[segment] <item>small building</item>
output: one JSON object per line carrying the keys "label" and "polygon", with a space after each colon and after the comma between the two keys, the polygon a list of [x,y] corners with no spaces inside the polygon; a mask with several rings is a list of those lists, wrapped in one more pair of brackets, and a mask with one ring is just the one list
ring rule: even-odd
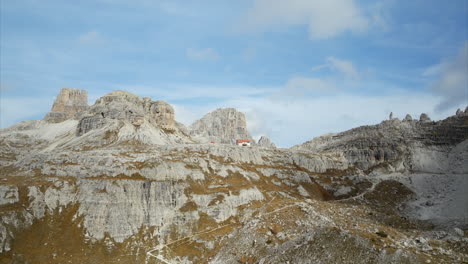
{"label": "small building", "polygon": [[237,139],[236,142],[237,145],[240,146],[251,146],[251,140],[245,139]]}

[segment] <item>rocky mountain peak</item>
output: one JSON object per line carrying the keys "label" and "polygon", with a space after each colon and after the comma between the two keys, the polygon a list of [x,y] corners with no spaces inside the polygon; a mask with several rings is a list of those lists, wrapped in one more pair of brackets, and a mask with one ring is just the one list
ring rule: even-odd
{"label": "rocky mountain peak", "polygon": [[430,122],[431,120],[429,117],[426,113],[422,113],[420,116],[420,121],[423,122]]}
{"label": "rocky mountain peak", "polygon": [[[266,136],[259,139],[258,146],[246,147],[224,144],[210,144],[191,138],[174,119],[174,110],[166,103],[136,96],[126,92],[117,91],[105,95],[86,111],[81,119],[54,123],[39,121],[25,121],[0,131],[0,251],[0,263],[155,263],[311,263],[465,263],[467,243],[466,236],[468,213],[466,209],[466,190],[468,183],[468,114],[456,115],[434,122],[386,120],[378,124],[359,127],[339,133],[328,134],[292,148],[272,149],[273,144]],[[249,138],[244,114],[229,108],[215,110],[192,125],[192,134],[218,142]],[[56,111],[66,111],[57,106]]]}
{"label": "rocky mountain peak", "polygon": [[174,117],[175,117],[174,109],[167,103],[163,101],[153,101],[147,97],[143,98],[125,91],[113,91],[98,99],[94,105],[90,109],[87,117],[83,118],[80,122],[78,130],[78,134],[81,135],[93,129],[99,128],[103,126],[111,120],[116,120],[130,123],[136,127],[140,127],[145,123],[158,127],[167,131],[173,132],[176,130]]}
{"label": "rocky mountain peak", "polygon": [[262,147],[271,148],[276,148],[276,145],[272,142],[271,141],[268,137],[264,136],[261,136],[261,137],[258,142],[258,146]]}
{"label": "rocky mountain peak", "polygon": [[246,119],[244,114],[233,108],[222,108],[207,114],[203,117],[192,124],[189,129],[192,136],[204,138],[210,141],[214,141],[220,143],[230,143],[234,140],[239,139],[253,139],[247,129]]}
{"label": "rocky mountain peak", "polygon": [[88,109],[88,96],[86,90],[74,89],[65,87],[60,90],[60,92],[55,101],[50,112],[44,117],[44,120],[51,123],[57,123],[62,122],[69,119],[78,119],[82,113]]}

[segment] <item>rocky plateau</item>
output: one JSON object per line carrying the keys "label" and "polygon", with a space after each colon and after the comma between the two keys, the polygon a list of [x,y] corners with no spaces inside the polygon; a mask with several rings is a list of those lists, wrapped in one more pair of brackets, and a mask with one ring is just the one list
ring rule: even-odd
{"label": "rocky plateau", "polygon": [[[392,116],[379,124],[359,127],[339,133],[325,135],[291,148],[278,148],[265,136],[255,142],[247,129],[245,115],[233,108],[217,109],[187,127],[176,121],[175,111],[168,103],[140,97],[124,91],[115,91],[105,95],[89,107],[86,91],[64,88],[60,92],[50,112],[42,120],[22,122],[0,130],[0,263],[379,263],[468,263],[468,108],[440,121],[433,121],[424,113],[418,121],[407,115],[402,121]],[[235,139],[248,139],[255,143],[248,147],[236,146]]]}

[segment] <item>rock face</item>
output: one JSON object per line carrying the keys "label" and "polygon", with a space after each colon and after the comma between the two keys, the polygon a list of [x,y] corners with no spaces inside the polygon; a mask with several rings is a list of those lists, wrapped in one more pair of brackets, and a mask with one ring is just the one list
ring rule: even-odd
{"label": "rock face", "polygon": [[264,136],[262,136],[259,140],[257,144],[258,146],[268,148],[276,148],[276,145],[272,142],[271,141],[268,137]]}
{"label": "rock face", "polygon": [[[422,122],[405,122],[394,119],[390,121],[384,121],[380,124],[372,126],[364,126],[349,130],[341,133],[326,135],[300,145],[293,147],[293,149],[305,150],[322,153],[333,152],[339,153],[345,156],[350,163],[364,171],[383,164],[387,164],[391,165],[393,169],[399,168],[409,170],[426,168],[428,166],[439,166],[439,171],[450,170],[447,162],[441,157],[447,154],[447,150],[468,139],[468,116],[453,116],[441,121],[435,122],[428,122],[426,118],[422,115]],[[426,153],[428,146],[433,147]]]}
{"label": "rock face", "polygon": [[192,136],[204,139],[205,142],[210,141],[214,141],[218,143],[232,143],[237,139],[252,139],[252,138],[247,129],[246,119],[244,114],[233,108],[226,108],[222,109],[218,109],[206,115],[199,120],[195,121],[189,128]]}
{"label": "rock face", "polygon": [[88,100],[87,91],[85,90],[74,89],[65,87],[61,89],[61,90],[55,101],[51,110],[44,118],[45,121],[53,123],[57,123],[62,122],[69,119],[79,119],[81,114],[88,109],[88,105],[87,100]]}
{"label": "rock face", "polygon": [[172,132],[176,130],[173,108],[168,104],[162,101],[152,101],[149,97],[142,98],[127,92],[121,91],[114,91],[98,99],[94,105],[89,109],[89,115],[81,120],[77,131],[78,135],[84,134],[93,129],[97,129],[106,124],[105,120],[114,120],[125,121],[130,123],[137,127],[141,126],[146,122],[158,127],[166,131],[170,131]]}

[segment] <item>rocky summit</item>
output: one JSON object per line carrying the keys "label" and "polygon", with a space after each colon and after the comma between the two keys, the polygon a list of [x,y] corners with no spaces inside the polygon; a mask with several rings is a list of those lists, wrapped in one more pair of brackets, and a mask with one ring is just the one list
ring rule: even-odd
{"label": "rocky summit", "polygon": [[[114,91],[98,99],[92,106],[88,106],[85,91],[63,88],[50,112],[40,121],[24,121],[0,131],[0,263],[466,263],[468,259],[468,195],[468,114],[466,110],[439,121],[432,121],[424,113],[418,121],[410,117],[400,120],[394,116],[378,124],[360,127],[339,133],[324,135],[289,149],[277,148],[266,136],[255,142],[248,131],[245,115],[232,108],[220,109],[208,114],[188,127],[176,121],[176,113],[168,103],[122,91]],[[250,146],[239,146],[234,143],[240,139],[253,141]]]}
{"label": "rocky summit", "polygon": [[54,123],[58,123],[64,121],[68,119],[78,119],[81,113],[87,110],[88,106],[88,98],[86,90],[81,90],[69,88],[65,87],[66,88],[62,88],[53,105],[51,110],[44,118],[44,120],[50,122]]}
{"label": "rocky summit", "polygon": [[226,108],[224,109],[218,109],[206,115],[199,120],[195,121],[190,127],[190,133],[193,137],[200,138],[204,138],[210,141],[221,143],[233,143],[233,139],[253,139],[247,130],[246,118],[244,114],[233,108]]}

